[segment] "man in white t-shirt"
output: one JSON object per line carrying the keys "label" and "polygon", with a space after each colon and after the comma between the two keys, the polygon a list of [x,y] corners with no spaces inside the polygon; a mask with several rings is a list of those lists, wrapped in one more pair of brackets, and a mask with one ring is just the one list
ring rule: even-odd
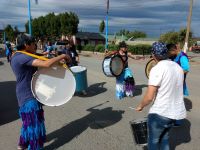
{"label": "man in white t-shirt", "polygon": [[153,102],[153,103],[149,111],[147,123],[148,123],[148,150],[169,150],[169,132],[170,128],[174,125],[175,120],[182,119],[186,118],[186,112],[185,105],[183,99],[183,86],[184,74],[182,68],[176,63],[168,59],[167,53],[167,49],[165,44],[160,42],[155,42],[152,46],[152,52],[153,58],[157,61],[157,65],[151,69],[149,78],[148,87],[144,97],[141,102],[136,109],[138,111],[142,111],[144,107]]}

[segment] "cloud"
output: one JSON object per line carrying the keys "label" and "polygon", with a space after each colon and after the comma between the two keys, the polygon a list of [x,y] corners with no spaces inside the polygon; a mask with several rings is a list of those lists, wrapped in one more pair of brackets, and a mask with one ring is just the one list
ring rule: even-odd
{"label": "cloud", "polygon": [[[130,30],[137,30],[146,31],[148,35],[159,36],[160,32],[164,32],[170,30],[178,30],[182,27],[187,26],[187,20],[189,5],[189,1],[177,0],[114,0],[110,0],[109,19],[109,32],[112,33],[116,32],[124,28]],[[56,14],[61,13],[67,11],[71,11],[76,13],[79,17],[80,21],[79,25],[80,29],[89,31],[98,32],[99,25],[101,20],[105,20],[106,8],[106,0],[74,0],[70,1],[62,0],[38,0],[38,4],[39,5],[35,4],[35,0],[31,0],[31,13],[33,18],[36,18],[40,16],[43,16],[53,11]],[[0,28],[10,23],[13,26],[17,25],[21,29],[19,30],[24,30],[24,25],[28,19],[28,15],[27,0],[1,0],[0,3]],[[200,36],[200,29],[198,28],[200,7],[200,1],[196,0],[194,5],[193,10],[192,22],[191,27],[196,36]]]}

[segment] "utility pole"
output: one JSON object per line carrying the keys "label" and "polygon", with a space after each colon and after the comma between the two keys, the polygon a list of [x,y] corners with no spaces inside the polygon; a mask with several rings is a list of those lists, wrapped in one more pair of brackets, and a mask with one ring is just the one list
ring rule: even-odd
{"label": "utility pole", "polygon": [[[29,24],[29,34],[32,35],[32,25],[31,20],[32,22],[31,11],[31,4],[30,0],[28,0],[28,10]],[[38,0],[35,0],[35,3],[38,4]]]}
{"label": "utility pole", "polygon": [[190,5],[188,19],[187,24],[187,28],[185,40],[184,48],[183,49],[185,53],[187,52],[188,48],[188,42],[190,30],[191,22],[192,12],[193,4],[193,0],[190,0]]}
{"label": "utility pole", "polygon": [[108,50],[108,16],[109,4],[109,0],[107,0],[107,4],[106,13],[106,39],[105,50]]}
{"label": "utility pole", "polygon": [[28,10],[29,24],[29,34],[32,35],[32,31],[31,18],[31,7],[30,0],[28,0]]}

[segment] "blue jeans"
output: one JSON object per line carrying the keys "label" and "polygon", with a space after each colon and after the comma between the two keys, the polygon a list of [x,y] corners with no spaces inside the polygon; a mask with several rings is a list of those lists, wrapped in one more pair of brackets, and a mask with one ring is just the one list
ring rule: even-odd
{"label": "blue jeans", "polygon": [[163,117],[157,114],[149,114],[148,117],[148,122],[147,120],[148,128],[148,150],[169,150],[169,131],[172,126],[173,126],[175,121],[172,119],[168,119],[170,118]]}

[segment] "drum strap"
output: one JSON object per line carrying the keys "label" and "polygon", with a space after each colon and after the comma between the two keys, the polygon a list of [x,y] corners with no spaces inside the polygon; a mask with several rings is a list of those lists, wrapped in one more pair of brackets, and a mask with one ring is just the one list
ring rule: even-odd
{"label": "drum strap", "polygon": [[[45,60],[43,61],[48,60],[48,58],[41,56],[40,56],[30,53],[23,51],[15,51],[18,52],[25,54],[34,58],[40,59],[41,60]],[[67,69],[68,69],[68,66],[66,64],[62,64],[63,67]],[[69,70],[70,70],[70,69],[69,68]]]}

